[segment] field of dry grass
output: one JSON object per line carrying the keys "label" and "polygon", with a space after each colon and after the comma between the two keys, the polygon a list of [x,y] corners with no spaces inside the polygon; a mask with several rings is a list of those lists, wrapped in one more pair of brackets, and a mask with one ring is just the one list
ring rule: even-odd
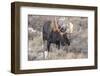
{"label": "field of dry grass", "polygon": [[[78,59],[87,58],[88,56],[88,45],[87,40],[88,42],[88,38],[87,34],[88,36],[87,23],[87,18],[77,17],[70,17],[70,21],[74,24],[74,32],[71,36],[70,39],[71,37],[71,42],[70,46],[67,46],[67,45],[63,47],[61,45],[61,48],[59,50],[57,49],[55,44],[51,44],[50,51],[48,54],[47,58],[46,58],[47,60],[58,59]],[[45,60],[44,57],[44,53],[45,49],[42,47],[45,46],[46,48],[46,45],[43,45],[42,34],[42,27],[45,20],[46,22],[46,18],[49,19],[48,17],[44,16],[36,16],[32,15],[34,16],[29,16],[29,24],[28,26],[33,28],[36,31],[31,34],[29,32],[30,36],[27,38],[29,39],[28,42],[28,60]],[[79,30],[79,26],[80,22],[82,26],[81,27],[81,31]],[[34,39],[29,38],[31,37]],[[52,18],[53,17],[49,18],[52,19]],[[67,17],[66,18],[67,20]]]}

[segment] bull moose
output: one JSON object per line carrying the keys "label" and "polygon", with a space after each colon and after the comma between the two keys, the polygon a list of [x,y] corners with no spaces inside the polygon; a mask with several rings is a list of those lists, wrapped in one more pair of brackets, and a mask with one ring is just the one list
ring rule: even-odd
{"label": "bull moose", "polygon": [[[67,45],[69,46],[70,45],[70,41],[67,36],[67,33],[65,31],[67,30],[65,28],[61,28],[57,23],[56,18],[54,21],[50,21],[50,20],[45,22],[43,26],[43,42],[47,41],[47,50],[45,51],[49,52],[50,51],[50,47],[51,43],[56,44],[58,48],[59,49],[60,49],[60,45],[64,46]],[[53,26],[53,27],[52,28],[52,26]]]}

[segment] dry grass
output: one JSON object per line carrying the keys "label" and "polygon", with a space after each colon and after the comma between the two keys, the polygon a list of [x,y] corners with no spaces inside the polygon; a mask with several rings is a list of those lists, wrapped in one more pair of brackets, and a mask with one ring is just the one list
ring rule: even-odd
{"label": "dry grass", "polygon": [[86,54],[85,53],[81,53],[69,52],[59,51],[61,52],[55,52],[57,53],[50,52],[47,59],[74,59],[87,58]]}
{"label": "dry grass", "polygon": [[[80,50],[78,47],[70,45],[71,46],[61,47],[60,50],[57,49],[55,44],[51,44],[51,49],[50,50],[52,51],[49,52],[47,57],[46,60],[50,60],[61,59],[74,59],[87,58],[88,54],[87,56],[88,53]],[[29,47],[28,56],[28,60],[45,60],[44,55],[44,51],[45,51],[42,46],[43,45],[41,36],[39,34],[38,36],[34,38],[34,39],[29,41]]]}

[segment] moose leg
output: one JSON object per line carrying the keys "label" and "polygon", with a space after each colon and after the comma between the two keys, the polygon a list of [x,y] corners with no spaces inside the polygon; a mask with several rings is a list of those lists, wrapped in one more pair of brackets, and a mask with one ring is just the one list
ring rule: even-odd
{"label": "moose leg", "polygon": [[43,51],[44,49],[43,58],[46,59],[47,59],[48,54],[47,45],[47,41],[43,40]]}
{"label": "moose leg", "polygon": [[56,44],[58,49],[60,49],[60,43],[59,40]]}
{"label": "moose leg", "polygon": [[59,50],[60,48],[60,41],[57,41],[56,44],[56,46]]}
{"label": "moose leg", "polygon": [[47,48],[44,52],[44,58],[47,59],[48,54],[50,50],[50,42],[47,41]]}
{"label": "moose leg", "polygon": [[44,59],[47,59],[48,53],[48,51],[44,51]]}
{"label": "moose leg", "polygon": [[47,50],[49,53],[50,49],[50,43],[51,42],[47,41]]}

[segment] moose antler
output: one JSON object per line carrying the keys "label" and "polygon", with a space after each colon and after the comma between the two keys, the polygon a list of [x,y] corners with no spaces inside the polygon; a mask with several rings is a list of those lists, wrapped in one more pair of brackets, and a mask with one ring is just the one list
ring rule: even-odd
{"label": "moose antler", "polygon": [[54,26],[55,31],[60,32],[60,29],[58,27],[57,20],[56,16],[54,20],[54,24],[55,28]]}

